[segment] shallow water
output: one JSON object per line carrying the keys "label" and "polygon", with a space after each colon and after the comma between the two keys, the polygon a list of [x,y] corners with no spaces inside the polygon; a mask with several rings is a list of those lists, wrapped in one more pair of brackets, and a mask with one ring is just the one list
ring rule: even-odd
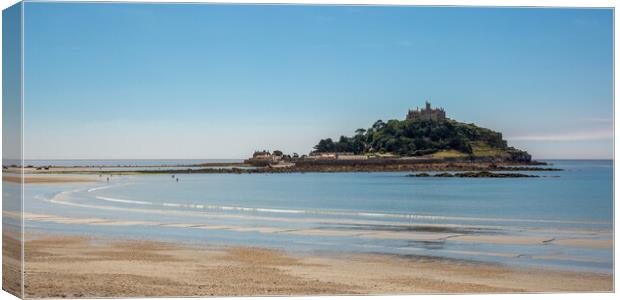
{"label": "shallow water", "polygon": [[[525,172],[550,177],[532,178],[408,178],[405,173],[317,173],[295,174],[178,174],[179,182],[167,175],[114,176],[110,183],[26,185],[27,229],[186,241],[200,243],[247,245],[270,247],[298,251],[354,251],[435,256],[497,262],[521,266],[535,266],[612,272],[613,258],[611,247],[560,244],[561,239],[595,240],[612,240],[613,205],[613,161],[554,161],[554,166],[565,171]],[[64,218],[45,217],[41,215],[59,216]]]}

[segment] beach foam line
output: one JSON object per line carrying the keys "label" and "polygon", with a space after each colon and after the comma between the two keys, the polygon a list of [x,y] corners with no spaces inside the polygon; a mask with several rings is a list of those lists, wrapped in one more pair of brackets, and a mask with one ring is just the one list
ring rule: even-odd
{"label": "beach foam line", "polygon": [[[159,205],[166,207],[186,208],[209,209],[215,210],[236,211],[261,212],[277,213],[300,214],[308,214],[313,213],[316,211],[306,210],[294,210],[286,209],[264,208],[245,207],[235,206],[214,205],[206,204],[195,204],[191,203],[187,204],[181,203],[162,202]],[[95,196],[96,199],[113,202],[130,204],[151,205],[158,205],[158,203],[146,201],[126,199],[115,198],[102,196]]]}
{"label": "beach foam line", "polygon": [[509,218],[485,217],[473,217],[451,216],[412,214],[386,213],[378,212],[323,210],[308,210],[292,209],[270,208],[250,207],[208,204],[183,203],[165,202],[160,203],[137,200],[113,198],[100,196],[96,196],[97,199],[129,204],[156,205],[167,207],[216,210],[231,211],[257,212],[291,214],[300,214],[361,217],[415,220],[444,221],[444,220],[459,221],[500,222],[527,223],[544,223],[567,224],[590,224],[607,225],[612,223],[605,222],[566,220],[531,219]]}
{"label": "beach foam line", "polygon": [[100,196],[96,196],[97,199],[107,201],[121,203],[133,204],[150,205],[154,205],[154,203],[145,201],[131,200],[120,199],[107,197]]}
{"label": "beach foam line", "polygon": [[88,189],[87,192],[90,193],[95,191],[100,190],[106,189],[112,187],[110,186],[100,186],[102,187],[97,187]]}
{"label": "beach foam line", "polygon": [[[380,218],[376,220],[364,219],[363,222],[359,219],[350,219],[346,220],[339,218],[335,219],[329,218],[325,218],[319,219],[275,217],[252,215],[214,214],[210,214],[203,209],[221,210],[256,211],[280,213],[285,212],[299,214],[301,213],[312,214],[335,215],[340,217],[345,216],[358,216],[368,214],[374,217],[385,215],[390,216],[404,216],[396,214],[387,214],[360,212],[344,212],[308,210],[290,210],[257,208],[214,205],[192,204],[166,203],[169,207],[179,208],[180,207],[197,208],[201,210],[182,210],[160,209],[152,209],[159,206],[156,202],[152,205],[148,205],[151,209],[143,209],[138,207],[129,207],[107,206],[99,205],[91,203],[77,203],[68,201],[68,196],[73,193],[86,191],[77,189],[58,193],[50,199],[43,199],[44,201],[57,204],[88,208],[109,210],[130,211],[152,214],[152,213],[169,215],[172,214],[182,216],[194,216],[214,218],[220,218],[247,219],[278,222],[281,222],[336,224],[340,222],[356,223],[369,225],[374,224],[385,224],[397,226],[407,225],[410,226],[421,226],[425,224],[411,223],[415,221],[436,220],[475,220],[480,219],[487,220],[490,218],[475,218],[436,216],[414,215],[405,215],[407,223],[400,222],[385,221]],[[499,230],[507,230],[511,231],[519,228],[512,225],[508,227],[504,226],[500,226],[475,224],[476,228],[482,226],[492,228]],[[142,201],[125,199],[111,198],[115,200],[142,202],[148,201]],[[462,224],[451,225],[449,226],[464,227],[469,225]],[[570,221],[551,221],[557,223],[570,223]],[[528,220],[520,219],[520,221],[532,222],[532,220]],[[439,226],[436,224],[428,223],[429,226]],[[577,222],[580,224],[591,224],[586,222]],[[499,221],[507,221],[503,219],[493,219]],[[440,226],[447,226],[450,224],[444,224]],[[336,223],[332,220],[337,220]]]}
{"label": "beach foam line", "polygon": [[103,190],[115,187],[126,186],[132,184],[130,183],[123,183],[121,184],[116,184],[101,186],[88,189],[87,192],[90,193],[95,192],[93,191]]}

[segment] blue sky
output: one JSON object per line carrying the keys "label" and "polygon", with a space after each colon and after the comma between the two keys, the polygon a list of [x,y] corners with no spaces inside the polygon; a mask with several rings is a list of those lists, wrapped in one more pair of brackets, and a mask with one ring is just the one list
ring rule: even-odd
{"label": "blue sky", "polygon": [[510,145],[529,151],[536,158],[609,158],[613,156],[612,10],[601,9],[570,9],[407,7],[291,6],[26,3],[25,8],[25,124],[25,157],[30,159],[61,158],[244,158],[259,148],[307,154],[320,138],[352,134],[356,128],[367,128],[378,119],[403,119],[408,109],[423,105],[426,99],[446,109],[448,117],[503,132]]}
{"label": "blue sky", "polygon": [[3,58],[2,71],[2,80],[3,84],[2,97],[2,109],[3,113],[2,124],[3,128],[2,141],[2,146],[3,165],[15,164],[19,162],[22,154],[22,142],[21,138],[22,134],[21,130],[22,122],[20,91],[21,91],[20,81],[21,77],[21,42],[20,44],[21,30],[19,25],[21,22],[21,9],[19,5],[15,5],[2,11],[2,54]]}

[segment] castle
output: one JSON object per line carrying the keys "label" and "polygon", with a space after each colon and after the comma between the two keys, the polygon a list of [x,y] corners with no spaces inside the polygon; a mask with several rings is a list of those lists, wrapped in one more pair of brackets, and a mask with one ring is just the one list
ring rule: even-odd
{"label": "castle", "polygon": [[406,119],[409,120],[423,120],[442,121],[446,119],[446,115],[443,108],[431,108],[431,104],[429,102],[425,102],[425,108],[423,109],[416,108],[416,110],[409,110]]}

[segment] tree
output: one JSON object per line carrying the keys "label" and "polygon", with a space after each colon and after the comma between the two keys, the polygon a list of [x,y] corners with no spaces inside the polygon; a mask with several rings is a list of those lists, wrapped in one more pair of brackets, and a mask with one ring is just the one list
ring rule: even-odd
{"label": "tree", "polygon": [[323,139],[319,141],[319,143],[313,148],[318,152],[334,152],[336,151],[336,147],[332,139],[330,138],[326,138],[328,139]]}
{"label": "tree", "polygon": [[274,152],[273,150],[273,155],[276,156],[283,156],[283,152],[279,150],[275,150]]}
{"label": "tree", "polygon": [[350,138],[349,138],[345,136],[341,136],[339,140],[336,144],[336,151],[339,152],[352,152]]}
{"label": "tree", "polygon": [[376,131],[378,131],[384,128],[386,124],[381,120],[377,120],[372,126],[372,129]]}
{"label": "tree", "polygon": [[365,138],[363,134],[358,134],[352,138],[351,143],[351,151],[355,154],[360,154],[364,153],[366,149],[366,145]]}
{"label": "tree", "polygon": [[370,153],[384,153],[388,152],[396,154],[412,156],[431,154],[441,150],[455,150],[467,154],[473,154],[472,145],[483,143],[492,148],[507,151],[506,141],[502,139],[501,133],[469,124],[461,123],[449,119],[444,121],[422,120],[389,120],[385,122],[378,120],[368,129],[359,128],[355,130],[355,135],[350,137],[341,136],[336,143],[330,138],[321,140],[314,148],[318,153],[325,152],[351,152],[355,154]]}

